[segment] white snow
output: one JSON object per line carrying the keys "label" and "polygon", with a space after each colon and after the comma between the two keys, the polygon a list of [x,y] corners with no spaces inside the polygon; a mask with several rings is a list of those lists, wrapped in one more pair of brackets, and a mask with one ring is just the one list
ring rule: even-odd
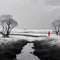
{"label": "white snow", "polygon": [[11,33],[27,33],[25,32],[30,33],[47,33],[49,30],[52,34],[53,32],[53,30],[49,29],[44,29],[46,30],[42,29],[38,30],[30,29],[32,30],[20,29],[13,29]]}
{"label": "white snow", "polygon": [[[21,30],[21,32],[19,31],[20,33],[19,34],[23,34],[24,35],[42,36],[43,37],[19,36],[19,35],[10,35],[10,38],[3,38],[0,36],[0,45],[2,43],[14,42],[18,40],[21,40],[24,39],[28,41],[35,41],[35,40],[39,40],[40,42],[41,40],[45,39],[45,40],[49,40],[48,38],[53,38],[57,40],[53,40],[49,42],[50,45],[53,46],[54,44],[58,44],[58,47],[60,45],[60,36],[55,34],[52,34],[49,37],[47,33],[45,34],[42,33],[41,35],[40,33],[33,33],[31,32],[31,33],[25,33],[25,31],[23,33],[21,33],[23,31]],[[34,50],[31,47],[33,47],[33,44],[30,43],[30,44],[28,44],[23,49],[21,52],[23,52],[20,55],[17,55],[17,60],[40,60],[37,58],[37,56],[34,56],[33,54],[30,54],[30,52],[33,52]],[[39,32],[34,30],[34,29],[33,32]],[[43,32],[45,32],[45,30]],[[28,32],[30,32],[28,31]],[[15,33],[16,34],[16,32]],[[40,32],[40,31],[39,31]],[[13,32],[14,33],[14,32]]]}
{"label": "white snow", "polygon": [[[35,41],[35,40],[39,40],[39,41],[45,39],[45,40],[49,38],[53,38],[58,40],[60,39],[60,36],[59,35],[53,34],[51,33],[51,35],[49,37],[47,33],[46,34],[43,34],[43,33],[40,34],[40,33],[32,33],[32,32],[40,32],[43,31],[44,32],[52,31],[52,30],[19,30],[19,31],[16,30],[16,32],[13,30],[12,32],[16,34],[22,34],[22,35],[30,35],[30,36],[21,36],[21,35],[10,35],[10,38],[2,38],[0,34],[0,43],[2,43],[3,42],[4,43],[4,42],[9,42],[10,41],[12,42],[13,41],[21,40],[24,39],[28,41]],[[42,36],[42,37],[32,37],[31,35],[33,35],[33,36]],[[31,33],[25,33],[25,31],[28,31],[29,32],[32,31]],[[19,33],[17,33],[18,31]],[[23,32],[23,33],[20,33]],[[14,31],[14,32],[13,31]]]}

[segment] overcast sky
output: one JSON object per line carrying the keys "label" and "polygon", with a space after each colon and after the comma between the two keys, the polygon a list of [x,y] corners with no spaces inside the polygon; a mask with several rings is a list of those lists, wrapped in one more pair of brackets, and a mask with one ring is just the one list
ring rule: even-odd
{"label": "overcast sky", "polygon": [[51,28],[51,25],[52,21],[56,20],[54,19],[59,19],[60,17],[59,18],[60,14],[60,0],[0,0],[0,15],[4,14],[8,14],[12,15],[14,19],[18,22],[18,28],[21,29],[47,29]]}

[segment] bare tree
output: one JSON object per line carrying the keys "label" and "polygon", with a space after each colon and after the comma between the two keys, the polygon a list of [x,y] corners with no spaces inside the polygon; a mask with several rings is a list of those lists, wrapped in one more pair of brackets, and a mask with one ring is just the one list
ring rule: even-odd
{"label": "bare tree", "polygon": [[57,36],[59,34],[60,30],[60,20],[55,20],[52,24],[53,27],[56,34]]}
{"label": "bare tree", "polygon": [[9,35],[12,29],[16,26],[17,26],[17,22],[13,19],[11,15],[1,15],[0,18],[0,23],[2,26],[2,32],[0,32],[4,37],[9,37]]}

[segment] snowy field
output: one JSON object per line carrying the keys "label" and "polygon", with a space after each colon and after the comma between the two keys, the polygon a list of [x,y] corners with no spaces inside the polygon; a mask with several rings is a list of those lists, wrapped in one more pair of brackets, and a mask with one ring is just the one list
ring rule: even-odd
{"label": "snowy field", "polygon": [[[24,39],[25,39],[29,41],[41,40],[50,38],[59,39],[60,39],[60,36],[55,34],[54,34],[52,30],[15,30],[16,29],[12,30],[12,31],[9,38],[2,38],[2,35],[0,35],[0,41],[3,40],[4,40],[11,41],[13,38],[13,42],[15,40],[21,39],[19,40]],[[51,31],[49,32],[51,33],[49,37],[48,35],[48,31]],[[9,39],[10,40],[8,40],[8,39]]]}
{"label": "snowy field", "polygon": [[[49,46],[54,46],[55,45],[60,47],[60,36],[55,34],[53,34],[53,32],[51,30],[42,30],[42,31],[41,30],[38,30],[38,31],[37,30],[20,30],[20,31],[14,31],[14,32],[12,31],[9,38],[3,38],[2,35],[0,35],[0,48],[3,50],[2,52],[5,52],[5,53],[3,53],[3,55],[5,59],[5,55],[4,54],[7,53],[7,54],[14,54],[12,56],[16,56],[14,57],[15,60],[17,59],[17,60],[42,60],[40,58],[38,58],[38,56],[35,56],[35,54],[32,54],[35,53],[37,50],[36,49],[38,47],[41,40],[43,42],[43,44],[45,44],[44,46],[42,45],[44,47],[46,44],[49,44],[47,46],[49,45]],[[37,44],[37,46],[34,45],[35,43],[33,42],[38,41],[39,43],[36,43]],[[49,37],[48,34],[47,35],[48,31],[50,31],[51,33]],[[15,50],[17,50],[17,52],[19,51],[19,54],[17,54]],[[11,48],[14,50],[10,51]],[[15,51],[14,53],[12,53],[13,51]],[[7,51],[6,50],[5,48],[7,48]],[[31,48],[34,47],[34,49]],[[39,51],[39,48],[38,48],[38,51]],[[8,58],[8,60],[11,58]],[[9,46],[8,48],[7,46]],[[11,52],[11,53],[9,53],[9,52]],[[7,44],[9,44],[7,45]],[[23,45],[21,46],[21,45]],[[9,47],[11,47],[9,48]],[[7,52],[8,51],[8,53]],[[12,32],[13,32],[13,33]],[[24,42],[25,41],[25,42]],[[17,47],[16,47],[17,46]],[[13,48],[12,47],[13,47]],[[1,56],[1,55],[0,56]]]}

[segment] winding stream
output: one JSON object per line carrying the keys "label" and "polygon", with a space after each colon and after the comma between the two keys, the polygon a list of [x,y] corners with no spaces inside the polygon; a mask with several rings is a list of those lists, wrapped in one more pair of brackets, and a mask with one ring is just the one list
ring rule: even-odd
{"label": "winding stream", "polygon": [[33,45],[33,43],[28,43],[28,44],[24,46],[21,52],[22,53],[17,55],[17,60],[40,60],[37,56],[33,55],[34,49],[32,49]]}

